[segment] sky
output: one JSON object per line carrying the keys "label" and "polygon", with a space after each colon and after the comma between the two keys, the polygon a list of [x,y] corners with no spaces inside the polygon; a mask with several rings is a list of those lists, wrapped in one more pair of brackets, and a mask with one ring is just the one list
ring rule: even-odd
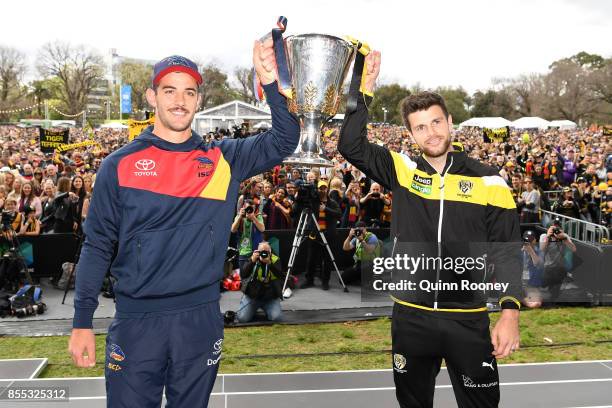
{"label": "sky", "polygon": [[320,33],[351,36],[367,42],[382,53],[380,83],[397,82],[408,87],[418,83],[427,88],[442,86],[461,86],[469,92],[490,88],[493,78],[506,78],[534,72],[543,73],[553,61],[584,51],[612,58],[612,1],[606,0],[437,0],[427,1],[363,0],[341,1],[328,0],[284,1],[269,0],[261,1],[170,1],[110,0],[83,2],[62,0],[29,2],[8,0],[1,7],[0,45],[15,47],[26,53],[30,67],[28,78],[34,77],[37,51],[47,41],[61,40],[94,48],[104,56],[114,47],[119,55],[149,60],[158,60],[172,54],[180,54],[202,62],[213,62],[230,73],[236,66],[251,66],[253,41],[274,28],[278,15],[288,17],[287,34]]}

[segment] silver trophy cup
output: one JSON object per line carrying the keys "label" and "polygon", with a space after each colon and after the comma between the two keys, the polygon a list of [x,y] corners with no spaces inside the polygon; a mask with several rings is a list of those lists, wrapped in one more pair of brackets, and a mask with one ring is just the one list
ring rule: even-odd
{"label": "silver trophy cup", "polygon": [[300,142],[295,152],[285,160],[285,163],[306,167],[334,166],[321,152],[321,129],[324,123],[336,114],[342,95],[342,87],[355,53],[355,48],[352,43],[341,38],[329,35],[317,34],[304,34],[285,38],[287,59],[291,77],[293,98],[289,100],[289,110],[299,116],[301,131]]}

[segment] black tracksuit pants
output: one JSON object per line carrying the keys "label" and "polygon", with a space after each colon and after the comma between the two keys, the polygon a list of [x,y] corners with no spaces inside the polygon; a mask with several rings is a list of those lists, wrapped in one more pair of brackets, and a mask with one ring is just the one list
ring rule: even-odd
{"label": "black tracksuit pants", "polygon": [[392,342],[394,379],[396,387],[396,395],[401,408],[423,408],[432,407],[435,387],[435,379],[440,370],[442,359],[445,361],[459,408],[482,408],[497,407],[500,399],[498,371],[489,332],[489,318],[487,312],[469,313],[435,312],[423,310],[402,305],[396,303],[393,310],[392,325]]}

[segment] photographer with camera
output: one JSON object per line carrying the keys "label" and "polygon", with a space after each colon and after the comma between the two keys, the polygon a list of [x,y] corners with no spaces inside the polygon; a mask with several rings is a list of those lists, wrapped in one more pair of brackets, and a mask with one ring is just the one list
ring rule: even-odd
{"label": "photographer with camera", "polygon": [[358,221],[350,231],[343,244],[343,250],[348,252],[354,250],[354,264],[342,273],[342,279],[347,284],[361,282],[361,273],[362,267],[367,268],[371,268],[374,257],[379,257],[381,252],[380,243],[376,235],[368,231],[366,225],[363,221]]}
{"label": "photographer with camera", "polygon": [[523,233],[523,244],[522,248],[524,269],[527,269],[529,275],[527,285],[528,285],[525,302],[528,307],[532,308],[541,307],[541,298],[540,289],[543,284],[544,260],[543,254],[538,244],[538,240],[535,232],[531,230],[528,230]]}
{"label": "photographer with camera", "polygon": [[362,219],[369,227],[379,227],[381,223],[381,217],[385,205],[390,205],[390,201],[381,193],[381,186],[377,183],[372,183],[368,194],[364,197],[360,199],[361,208],[363,213]]}
{"label": "photographer with camera", "polygon": [[580,212],[579,207],[574,198],[574,194],[571,188],[566,186],[567,187],[563,187],[563,192],[561,198],[553,204],[552,211],[558,214],[578,219],[580,218]]}
{"label": "photographer with camera", "polygon": [[281,319],[282,315],[281,304],[280,305],[282,287],[285,277],[279,257],[272,253],[271,248],[268,242],[263,241],[259,243],[258,247],[240,270],[242,282],[241,290],[244,292],[237,314],[238,321],[242,323],[250,322],[254,317],[257,310],[262,308],[265,313],[268,321],[277,321]]}
{"label": "photographer with camera", "polygon": [[251,199],[245,199],[244,203],[238,214],[237,214],[231,227],[231,232],[236,233],[240,231],[238,240],[239,260],[239,264],[240,270],[244,266],[253,252],[253,248],[257,246],[262,240],[262,234],[265,230],[265,227],[262,215],[259,213],[258,208]]}
{"label": "photographer with camera", "polygon": [[567,264],[567,252],[576,253],[576,247],[567,234],[563,231],[560,218],[555,218],[545,234],[540,235],[540,249],[544,256],[544,272],[542,282],[542,287],[547,287],[551,295],[551,300],[557,299],[560,289],[572,266]]}

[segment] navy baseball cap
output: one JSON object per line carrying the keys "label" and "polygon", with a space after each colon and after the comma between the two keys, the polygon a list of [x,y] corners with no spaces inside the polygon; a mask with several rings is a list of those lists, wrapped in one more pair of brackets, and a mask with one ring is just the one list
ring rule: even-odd
{"label": "navy baseball cap", "polygon": [[153,78],[152,82],[154,86],[158,85],[162,77],[171,72],[183,72],[188,74],[194,78],[199,87],[203,81],[196,64],[187,58],[175,55],[163,59],[155,64]]}

